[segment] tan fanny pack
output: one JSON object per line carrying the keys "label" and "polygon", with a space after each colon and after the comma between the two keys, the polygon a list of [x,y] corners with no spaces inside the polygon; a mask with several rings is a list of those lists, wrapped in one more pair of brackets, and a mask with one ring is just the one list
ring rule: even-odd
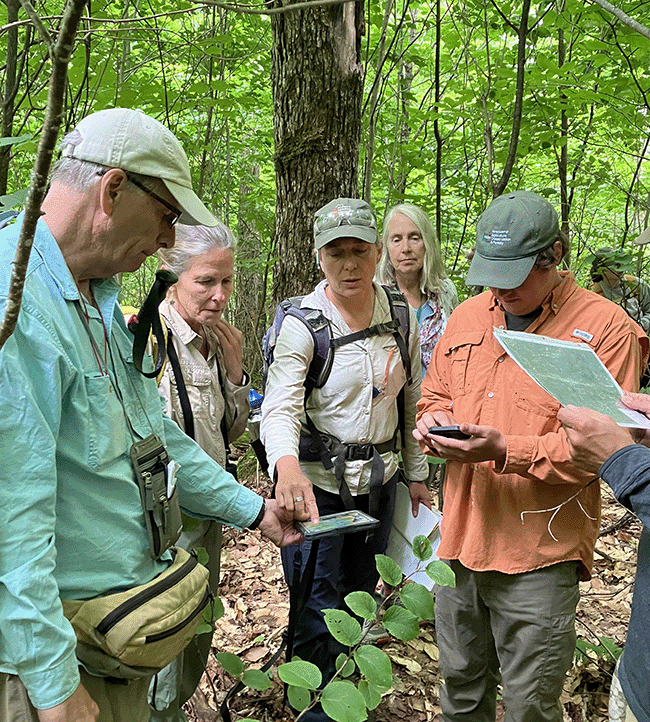
{"label": "tan fanny pack", "polygon": [[[77,653],[81,662],[86,664],[82,654],[85,647],[98,648],[110,657],[129,667],[146,668],[150,674],[167,666],[190,642],[202,618],[202,612],[213,598],[208,584],[209,572],[194,555],[178,547],[172,547],[174,558],[172,565],[149,583],[135,587],[125,592],[84,600],[62,600],[64,613],[73,626],[79,643]],[[97,669],[93,658],[93,671],[112,676],[121,676],[107,670]]]}

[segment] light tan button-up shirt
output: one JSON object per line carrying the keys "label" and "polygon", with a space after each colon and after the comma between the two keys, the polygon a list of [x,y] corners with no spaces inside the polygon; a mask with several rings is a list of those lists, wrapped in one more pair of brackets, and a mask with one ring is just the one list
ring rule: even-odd
{"label": "light tan button-up shirt", "polygon": [[[201,353],[202,339],[166,300],[160,304],[160,312],[173,336],[173,342],[178,355],[194,420],[195,440],[207,453],[221,465],[225,466],[225,448],[220,426],[224,413],[230,443],[238,438],[245,429],[249,409],[248,394],[250,383],[245,373],[243,386],[236,386],[227,379],[223,362],[223,352],[215,334],[207,329],[208,354],[206,359]],[[165,412],[183,429],[183,417],[173,372],[169,359],[165,367],[159,390],[165,401]],[[218,363],[221,367],[225,398],[219,380]]]}

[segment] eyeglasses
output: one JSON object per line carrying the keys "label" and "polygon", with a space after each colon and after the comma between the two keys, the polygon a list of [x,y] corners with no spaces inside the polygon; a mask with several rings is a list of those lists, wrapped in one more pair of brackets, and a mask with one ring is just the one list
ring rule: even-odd
{"label": "eyeglasses", "polygon": [[349,206],[338,206],[325,214],[316,216],[314,222],[314,233],[320,233],[345,224],[353,226],[362,226],[371,228],[376,230],[376,221],[373,213],[369,209],[359,208],[352,208]]}
{"label": "eyeglasses", "polygon": [[130,174],[128,172],[124,171],[128,180],[136,186],[152,197],[174,214],[174,217],[166,219],[170,228],[174,227],[182,214],[182,211],[153,191],[147,188]]}

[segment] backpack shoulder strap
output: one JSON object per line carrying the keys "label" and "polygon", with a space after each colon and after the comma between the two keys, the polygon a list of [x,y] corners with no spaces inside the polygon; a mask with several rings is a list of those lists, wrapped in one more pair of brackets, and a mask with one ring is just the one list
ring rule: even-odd
{"label": "backpack shoulder strap", "polygon": [[[172,334],[167,329],[167,354],[172,371],[174,376],[183,418],[183,430],[190,438],[195,439],[195,434],[193,414],[190,403],[178,356],[175,348],[173,342]],[[163,326],[167,327],[163,320]]]}
{"label": "backpack shoulder strap", "polygon": [[402,361],[405,369],[408,384],[412,383],[412,372],[411,361],[408,349],[408,343],[410,335],[410,309],[405,297],[399,290],[386,286],[382,286],[386,293],[390,309],[392,320],[397,320],[399,329],[393,333],[402,357]]}
{"label": "backpack shoulder strap", "polygon": [[333,357],[332,336],[330,322],[319,309],[300,306],[304,297],[296,297],[283,300],[284,316],[289,315],[299,319],[309,330],[314,343],[314,354],[305,378],[306,399],[314,388],[321,388],[326,382],[332,369]]}

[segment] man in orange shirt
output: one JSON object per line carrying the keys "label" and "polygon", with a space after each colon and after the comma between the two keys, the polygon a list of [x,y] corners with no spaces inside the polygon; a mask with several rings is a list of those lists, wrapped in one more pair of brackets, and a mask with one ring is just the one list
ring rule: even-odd
{"label": "man in orange shirt", "polygon": [[[565,674],[571,664],[576,640],[574,625],[579,580],[589,580],[600,515],[600,491],[591,474],[572,465],[566,437],[556,417],[560,405],[509,358],[491,332],[495,326],[589,344],[624,389],[636,391],[648,350],[648,338],[620,307],[578,286],[572,274],[556,268],[568,250],[568,241],[560,231],[557,214],[548,202],[532,192],[518,191],[495,199],[478,221],[476,251],[465,283],[490,287],[487,291],[464,302],[452,313],[423,382],[415,435],[425,452],[447,459],[440,558],[448,560],[456,576],[456,586],[436,589],[436,619],[442,676],[441,703],[445,722],[495,722],[497,684],[502,680],[507,722],[562,722],[560,699]],[[430,427],[457,424],[470,437],[462,441],[429,433]]]}

